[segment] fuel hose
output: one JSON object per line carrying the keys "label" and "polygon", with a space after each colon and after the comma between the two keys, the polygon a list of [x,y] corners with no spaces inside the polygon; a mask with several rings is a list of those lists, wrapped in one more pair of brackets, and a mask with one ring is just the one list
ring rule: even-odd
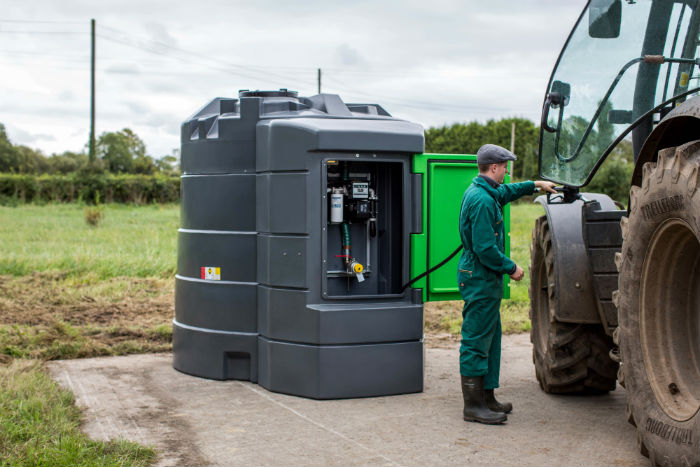
{"label": "fuel hose", "polygon": [[412,284],[448,263],[451,259],[461,251],[463,247],[461,245],[456,249],[447,257],[442,261],[436,265],[419,275],[412,279],[402,287],[401,292],[402,292],[408,287]]}

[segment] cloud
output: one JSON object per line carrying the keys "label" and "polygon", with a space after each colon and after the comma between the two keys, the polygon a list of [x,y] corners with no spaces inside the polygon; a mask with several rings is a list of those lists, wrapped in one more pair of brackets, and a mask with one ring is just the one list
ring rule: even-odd
{"label": "cloud", "polygon": [[64,89],[57,96],[59,101],[64,102],[71,102],[75,101],[77,97],[75,93],[72,91],[68,89]]}
{"label": "cloud", "polygon": [[357,50],[345,43],[338,46],[335,50],[335,59],[336,63],[343,66],[356,67],[363,66],[367,64],[367,62],[360,54]]}
{"label": "cloud", "polygon": [[[261,2],[232,2],[228,0],[204,0],[196,9],[190,3],[161,0],[122,0],[117,9],[111,3],[91,0],[35,0],[31,2],[6,2],[5,17],[38,21],[31,29],[73,31],[70,35],[34,34],[21,43],[21,51],[54,55],[58,66],[50,66],[40,57],[15,65],[16,58],[0,56],[0,121],[25,130],[11,135],[46,151],[80,150],[86,141],[89,124],[89,64],[60,61],[63,56],[89,52],[89,17],[97,20],[97,132],[132,128],[146,142],[149,154],[166,154],[179,145],[178,133],[181,122],[215,96],[236,97],[238,89],[274,89],[287,86],[307,96],[316,93],[316,68],[323,69],[323,91],[339,93],[345,101],[378,102],[393,114],[429,126],[447,123],[522,114],[534,120],[539,117],[544,89],[558,53],[586,1],[537,0],[473,2],[437,0],[427,3],[416,0],[358,0],[351,2],[265,0]],[[65,23],[41,25],[47,19]],[[54,134],[55,142],[41,138]],[[18,42],[7,47],[20,49]]]}
{"label": "cloud", "polygon": [[178,47],[179,45],[177,39],[172,36],[169,32],[165,25],[159,22],[154,21],[150,21],[145,24],[145,27],[151,37],[151,39],[155,41],[166,45],[172,47]]}
{"label": "cloud", "polygon": [[121,63],[116,64],[108,66],[103,71],[109,74],[134,75],[138,75],[141,73],[138,65],[133,64]]}
{"label": "cloud", "polygon": [[53,135],[41,133],[32,133],[14,125],[8,125],[7,131],[9,139],[15,144],[28,145],[44,142],[52,142],[57,140]]}

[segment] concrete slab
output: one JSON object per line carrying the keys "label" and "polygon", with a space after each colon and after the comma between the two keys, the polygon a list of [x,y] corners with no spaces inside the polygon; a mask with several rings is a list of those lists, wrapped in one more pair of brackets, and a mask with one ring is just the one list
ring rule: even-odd
{"label": "concrete slab", "polygon": [[211,381],[182,374],[172,369],[170,354],[154,354],[51,362],[49,366],[52,375],[63,386],[73,391],[85,415],[84,430],[95,439],[123,438],[154,446],[163,453],[157,465],[291,465],[310,466],[333,465],[524,465],[541,466],[648,465],[648,461],[638,453],[635,429],[625,421],[625,396],[622,388],[601,397],[549,396],[540,391],[534,372],[528,335],[504,336],[500,399],[514,402],[515,408],[504,426],[486,426],[462,421],[456,344],[426,350],[425,392],[416,394],[351,400],[317,401],[268,392],[256,384],[236,381]]}

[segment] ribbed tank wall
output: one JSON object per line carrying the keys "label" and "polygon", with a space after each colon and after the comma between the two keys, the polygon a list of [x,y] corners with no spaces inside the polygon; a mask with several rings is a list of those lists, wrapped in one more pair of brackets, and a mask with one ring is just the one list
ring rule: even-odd
{"label": "ribbed tank wall", "polygon": [[[178,255],[175,291],[175,317],[173,341],[176,368],[184,372],[215,379],[257,379],[257,356],[256,223],[255,128],[256,118],[244,119],[240,117],[240,105],[238,99],[217,99],[201,110],[197,116],[182,125],[181,180],[181,218],[178,236]],[[257,115],[258,99],[250,99],[243,104],[252,116]],[[203,268],[219,268],[219,277],[207,275]]]}

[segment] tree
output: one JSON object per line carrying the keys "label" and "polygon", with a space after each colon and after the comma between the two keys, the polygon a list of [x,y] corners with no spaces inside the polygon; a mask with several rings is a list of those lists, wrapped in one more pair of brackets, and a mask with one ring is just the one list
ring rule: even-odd
{"label": "tree", "polygon": [[178,159],[173,155],[167,155],[155,160],[156,166],[160,172],[170,175],[177,175],[179,172]]}
{"label": "tree", "polygon": [[44,154],[37,150],[24,146],[15,146],[15,149],[18,155],[18,163],[15,171],[18,173],[31,173],[36,174],[47,173],[49,165]]}
{"label": "tree", "polygon": [[61,154],[54,154],[49,158],[48,158],[49,172],[60,174],[66,174],[83,170],[88,166],[89,160],[88,155],[84,153],[77,153],[69,151],[66,151]]}
{"label": "tree", "polygon": [[490,120],[483,124],[478,122],[460,123],[426,130],[425,134],[426,142],[426,152],[445,153],[475,154],[481,145],[488,143],[496,144],[506,148],[510,148],[512,126],[515,122],[515,146],[514,151],[519,160],[513,165],[513,177],[520,180],[537,178],[537,154],[539,142],[539,130],[534,123],[526,119],[518,118],[507,118],[499,120]]}
{"label": "tree", "polygon": [[136,166],[138,170],[146,170],[148,165],[144,158],[146,158],[146,150],[144,142],[130,129],[126,128],[118,132],[103,132],[98,139],[96,152],[99,158],[105,163],[106,167],[110,172],[117,173],[132,173],[135,161],[138,160]]}
{"label": "tree", "polygon": [[4,125],[0,122],[0,172],[16,172],[19,165],[19,154],[8,138]]}
{"label": "tree", "polygon": [[135,158],[132,164],[130,173],[141,174],[153,174],[158,170],[156,165],[154,161],[151,157],[147,155],[143,155]]}
{"label": "tree", "polygon": [[626,204],[629,196],[629,188],[634,167],[633,158],[633,147],[631,142],[627,140],[622,140],[608,156],[594,176],[586,191],[605,193],[615,200]]}

